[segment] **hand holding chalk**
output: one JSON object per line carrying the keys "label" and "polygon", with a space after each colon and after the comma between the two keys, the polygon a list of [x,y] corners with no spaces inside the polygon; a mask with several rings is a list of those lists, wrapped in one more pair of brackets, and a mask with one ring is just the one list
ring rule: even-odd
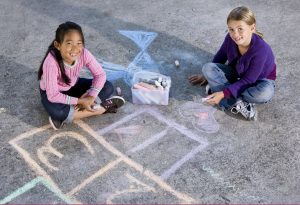
{"label": "hand holding chalk", "polygon": [[202,102],[206,102],[212,105],[214,105],[219,104],[222,99],[224,98],[224,94],[223,91],[219,91],[214,93],[213,93],[205,98],[202,98]]}
{"label": "hand holding chalk", "polygon": [[213,98],[213,96],[208,96],[203,98],[202,97],[202,102],[206,102],[208,100]]}
{"label": "hand holding chalk", "polygon": [[96,104],[90,107],[94,110],[98,110],[102,108],[103,107],[99,104]]}

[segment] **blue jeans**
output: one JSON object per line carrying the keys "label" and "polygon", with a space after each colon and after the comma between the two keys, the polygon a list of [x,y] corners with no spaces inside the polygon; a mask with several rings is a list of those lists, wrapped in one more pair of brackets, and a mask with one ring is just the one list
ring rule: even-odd
{"label": "blue jeans", "polygon": [[[74,106],[68,104],[56,103],[50,102],[47,97],[46,91],[44,91],[40,89],[41,96],[41,100],[44,107],[52,119],[62,121],[68,123],[72,122],[74,117]],[[80,97],[91,87],[92,83],[92,79],[79,78],[75,85],[72,87],[67,91],[66,91],[61,92],[70,96],[79,98]],[[96,99],[97,103],[100,103],[100,101],[104,101],[111,96],[114,91],[114,88],[111,82],[107,81],[106,81],[103,88],[101,90],[98,95],[98,98]]]}
{"label": "blue jeans", "polygon": [[[240,79],[235,69],[227,65],[215,63],[208,63],[203,66],[202,71],[203,74],[207,80],[212,92],[224,91],[222,90],[229,85],[234,83]],[[244,101],[250,103],[255,103],[259,104],[266,103],[270,102],[274,94],[275,88],[275,84],[274,80],[266,79],[267,78],[258,80],[253,84],[249,87],[244,90],[238,97]],[[228,109],[232,107],[238,99],[231,97],[226,99],[225,98],[220,101],[219,106],[222,108]]]}

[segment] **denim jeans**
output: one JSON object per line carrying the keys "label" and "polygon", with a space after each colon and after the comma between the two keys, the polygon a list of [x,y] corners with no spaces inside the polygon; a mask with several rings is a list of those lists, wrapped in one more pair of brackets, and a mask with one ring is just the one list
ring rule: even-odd
{"label": "denim jeans", "polygon": [[[227,65],[215,63],[208,63],[203,66],[202,71],[203,74],[207,80],[212,92],[224,91],[222,90],[229,85],[234,83],[240,79],[235,69]],[[238,97],[244,101],[250,103],[255,103],[259,104],[266,103],[270,102],[274,94],[275,88],[275,84],[274,80],[264,78],[257,81],[249,87],[244,90]],[[228,109],[232,107],[238,99],[231,97],[222,99],[219,104],[220,108]]]}
{"label": "denim jeans", "polygon": [[[41,100],[44,107],[52,119],[62,121],[68,123],[72,122],[74,117],[74,106],[67,104],[50,102],[47,97],[46,91],[44,91],[40,89],[41,96]],[[80,97],[91,87],[92,83],[92,79],[79,78],[76,84],[67,91],[65,91],[61,92],[70,96],[79,98]],[[99,103],[102,101],[104,101],[111,96],[114,91],[114,88],[111,82],[107,81],[106,81],[103,88],[101,90],[98,95],[96,102]]]}

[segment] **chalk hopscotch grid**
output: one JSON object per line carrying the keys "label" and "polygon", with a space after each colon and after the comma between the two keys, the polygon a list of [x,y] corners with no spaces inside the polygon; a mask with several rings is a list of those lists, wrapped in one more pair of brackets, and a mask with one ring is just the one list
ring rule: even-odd
{"label": "chalk hopscotch grid", "polygon": [[157,119],[157,120],[166,124],[167,128],[159,133],[154,135],[142,143],[127,151],[126,154],[134,152],[141,151],[155,142],[161,139],[166,135],[169,128],[175,129],[181,133],[185,136],[199,143],[199,145],[193,149],[179,160],[176,162],[168,169],[163,172],[160,177],[164,180],[168,179],[171,175],[177,171],[182,165],[192,158],[198,153],[207,147],[208,143],[206,139],[196,135],[185,127],[171,120],[166,119],[166,117],[159,113],[157,110],[148,108],[149,109],[141,109],[137,111],[132,114],[125,117],[116,122],[111,125],[97,131],[97,133],[101,136],[107,133],[121,125],[142,114],[145,113],[149,114]]}
{"label": "chalk hopscotch grid", "polygon": [[[195,203],[195,200],[191,197],[183,193],[181,193],[175,190],[169,185],[160,177],[156,175],[151,171],[147,169],[146,169],[141,165],[128,157],[124,154],[118,150],[105,140],[103,136],[99,135],[99,133],[95,132],[92,128],[82,121],[77,121],[76,123],[83,129],[95,138],[101,144],[107,149],[119,157],[120,162],[122,161],[153,181],[166,191],[170,192],[173,195],[182,201],[182,203]],[[130,120],[132,115],[137,117],[140,112],[141,114],[141,110],[140,110],[130,115],[130,117],[127,116],[116,122],[111,125],[111,127],[115,127],[123,123],[119,121],[123,121],[127,119],[129,119]]]}
{"label": "chalk hopscotch grid", "polygon": [[[108,150],[120,158],[110,162],[95,173],[86,179],[80,184],[67,193],[65,195],[71,199],[73,203],[77,203],[80,204],[81,202],[76,200],[74,195],[87,185],[93,182],[93,180],[107,172],[123,161],[128,165],[136,170],[146,176],[157,184],[163,189],[169,192],[180,200],[184,203],[193,203],[195,200],[191,197],[185,194],[179,192],[175,190],[165,182],[158,176],[153,173],[149,170],[143,168],[143,166],[132,160],[105,141],[106,140],[81,120],[75,122],[77,125],[87,132],[93,137],[102,145]],[[32,159],[29,153],[19,145],[18,146],[18,141],[31,137],[36,134],[51,128],[50,124],[45,126],[31,130],[31,131],[24,133],[8,142],[22,155],[24,159],[29,165],[38,175],[43,177],[47,181],[51,184],[54,189],[63,194],[63,193],[59,187],[43,168],[36,161]],[[138,115],[139,111],[134,114]]]}

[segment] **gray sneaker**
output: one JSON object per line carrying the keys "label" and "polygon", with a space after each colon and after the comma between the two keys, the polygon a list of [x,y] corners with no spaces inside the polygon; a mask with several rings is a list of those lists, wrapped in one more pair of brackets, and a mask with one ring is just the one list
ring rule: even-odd
{"label": "gray sneaker", "polygon": [[54,130],[56,130],[60,129],[63,125],[64,123],[61,121],[56,120],[52,119],[49,115],[49,122],[51,126],[52,126]]}
{"label": "gray sneaker", "polygon": [[256,120],[257,118],[257,112],[254,103],[250,103],[243,101],[240,98],[231,109],[231,111],[233,114],[237,114],[240,113],[248,120]]}

